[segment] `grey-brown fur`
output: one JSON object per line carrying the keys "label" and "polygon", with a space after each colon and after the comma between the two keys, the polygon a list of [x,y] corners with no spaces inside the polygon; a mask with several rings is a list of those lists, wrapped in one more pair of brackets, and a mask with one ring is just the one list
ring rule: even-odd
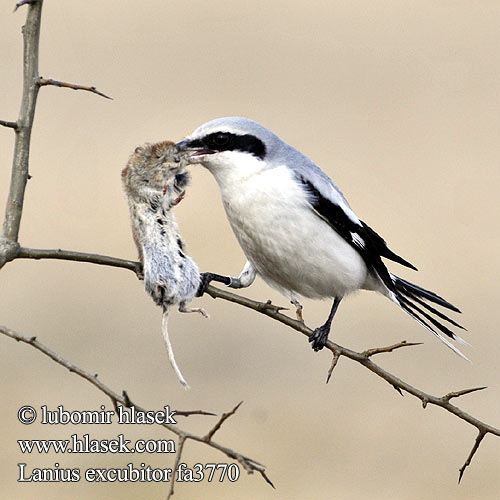
{"label": "grey-brown fur", "polygon": [[169,354],[170,361],[182,384],[187,386],[175,362],[166,330],[168,307],[177,303],[181,312],[200,312],[205,315],[203,310],[186,308],[186,304],[192,300],[200,285],[200,275],[197,265],[185,252],[185,244],[179,232],[175,217],[171,209],[181,201],[190,178],[186,169],[187,161],[172,142],[167,141],[154,144],[146,144],[135,149],[122,173],[122,181],[129,205],[133,235],[143,268],[145,289],[157,304],[164,308],[163,331]]}

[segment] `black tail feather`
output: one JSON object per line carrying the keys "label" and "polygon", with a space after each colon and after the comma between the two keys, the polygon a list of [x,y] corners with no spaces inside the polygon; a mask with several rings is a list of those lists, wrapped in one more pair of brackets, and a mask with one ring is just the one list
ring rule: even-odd
{"label": "black tail feather", "polygon": [[431,325],[430,325],[408,306],[406,301],[404,299],[399,302],[401,308],[416,320],[435,334],[438,335],[438,333],[433,329]]}
{"label": "black tail feather", "polygon": [[458,328],[465,330],[465,328],[443,313],[425,302],[424,300],[434,303],[456,312],[460,312],[457,308],[444,299],[433,292],[429,291],[391,274],[391,278],[394,285],[395,296],[402,309],[425,327],[459,355],[467,359],[461,352],[442,335],[443,334],[456,341],[465,343],[459,336],[438,320],[439,319],[443,320]]}
{"label": "black tail feather", "polygon": [[397,290],[407,296],[407,292],[430,301],[437,304],[454,311],[459,313],[461,312],[458,308],[447,301],[435,293],[420,287],[394,275],[392,275],[393,281]]}
{"label": "black tail feather", "polygon": [[457,335],[452,331],[427,313],[421,308],[409,300],[402,296],[399,296],[398,299],[406,304],[410,308],[415,311],[416,311],[422,316],[428,320],[432,325],[438,329],[443,333],[454,340],[457,340]]}
{"label": "black tail feather", "polygon": [[415,295],[409,292],[406,292],[406,296],[410,299],[427,309],[431,313],[448,322],[454,326],[463,330],[467,332],[467,329],[452,319],[450,318],[440,311],[434,308],[419,298]]}

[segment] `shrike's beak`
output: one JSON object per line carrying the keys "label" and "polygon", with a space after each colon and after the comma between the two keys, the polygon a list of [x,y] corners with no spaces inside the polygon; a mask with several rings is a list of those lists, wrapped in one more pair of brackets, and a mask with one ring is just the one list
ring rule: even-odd
{"label": "shrike's beak", "polygon": [[215,151],[199,146],[193,145],[191,141],[184,139],[176,144],[177,148],[181,151],[189,153],[190,158],[211,154],[215,153]]}
{"label": "shrike's beak", "polygon": [[189,142],[189,141],[185,139],[181,141],[177,143],[176,142],[176,147],[181,151],[185,151],[187,150],[187,146]]}

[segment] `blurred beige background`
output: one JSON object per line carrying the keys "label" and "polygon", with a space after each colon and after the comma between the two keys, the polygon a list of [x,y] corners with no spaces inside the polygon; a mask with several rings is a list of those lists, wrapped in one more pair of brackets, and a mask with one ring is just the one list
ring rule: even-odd
{"label": "blurred beige background", "polygon": [[[219,116],[244,115],[261,122],[316,161],[340,186],[358,214],[386,238],[393,249],[418,266],[418,275],[392,264],[391,269],[462,306],[472,364],[465,363],[383,297],[362,293],[344,302],[335,321],[333,339],[357,351],[406,339],[426,344],[377,358],[378,363],[419,388],[437,394],[486,384],[489,390],[460,399],[460,406],[493,425],[500,426],[499,321],[498,317],[500,232],[498,226],[500,99],[500,3],[480,1],[232,1],[45,1],[42,24],[40,72],[43,76],[93,86],[115,98],[112,102],[87,93],[49,87],[40,91],[31,151],[31,179],[27,189],[20,241],[26,246],[71,249],[136,258],[119,174],[132,150],[140,142],[181,138],[203,122]],[[244,404],[217,435],[217,441],[265,463],[277,490],[243,471],[237,483],[177,485],[175,499],[497,499],[499,495],[500,440],[488,435],[460,485],[456,476],[474,441],[476,430],[435,407],[423,410],[417,399],[399,396],[388,384],[347,359],[341,359],[328,386],[324,382],[331,358],[327,352],[313,353],[304,337],[267,318],[231,304],[206,298],[197,301],[211,313],[211,320],[175,313],[170,322],[177,359],[193,389],[185,393],[170,370],[160,334],[160,314],[131,272],[69,261],[17,261],[1,270],[0,322],[38,339],[118,391],[126,389],[133,400],[146,407],[202,408],[222,413],[244,399]],[[0,474],[2,497],[16,499],[165,498],[168,484],[18,484],[17,462],[26,462],[29,467],[124,467],[129,461],[172,467],[173,457],[108,455],[21,455],[16,439],[66,438],[75,432],[110,439],[123,431],[128,439],[170,437],[160,429],[117,426],[22,426],[15,417],[21,404],[84,410],[111,405],[102,393],[26,345],[1,337],[2,408],[2,448]],[[224,215],[214,179],[198,166],[186,199],[176,212],[191,253],[202,269],[235,274],[245,262]],[[14,1],[2,0],[0,22],[2,37],[0,119],[16,120],[21,88],[21,31],[27,8],[12,14]],[[12,130],[0,129],[0,208],[5,206],[13,146]],[[225,456],[189,441],[183,458],[187,463],[227,461]],[[328,313],[328,303],[306,301],[304,313],[308,325],[319,325]],[[287,305],[285,300],[259,280],[245,294],[250,297]],[[214,420],[193,416],[179,425],[204,434]]]}

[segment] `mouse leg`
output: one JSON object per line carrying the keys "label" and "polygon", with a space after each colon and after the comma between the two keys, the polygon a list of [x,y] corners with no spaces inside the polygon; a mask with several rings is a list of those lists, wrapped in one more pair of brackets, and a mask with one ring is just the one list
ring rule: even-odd
{"label": "mouse leg", "polygon": [[202,308],[187,308],[185,302],[181,302],[179,305],[179,309],[178,307],[179,312],[186,313],[194,313],[196,312],[202,314],[204,318],[209,318],[209,316],[207,312]]}

